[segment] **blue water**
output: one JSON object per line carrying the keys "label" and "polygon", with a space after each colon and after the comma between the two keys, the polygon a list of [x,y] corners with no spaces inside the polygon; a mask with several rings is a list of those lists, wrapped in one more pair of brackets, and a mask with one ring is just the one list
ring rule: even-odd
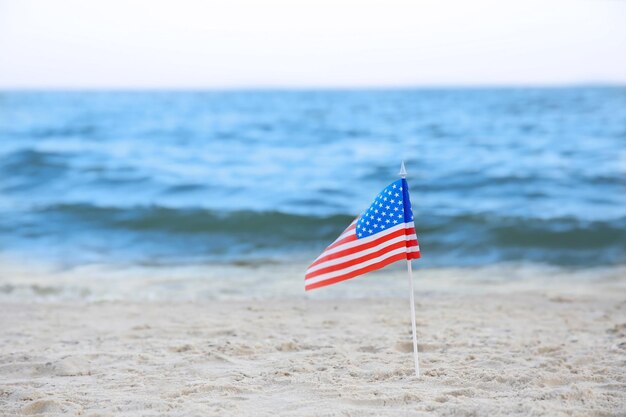
{"label": "blue water", "polygon": [[433,89],[322,91],[141,92],[0,92],[0,255],[15,255],[72,265],[122,262],[160,264],[195,262],[304,261],[314,258],[371,200],[384,186],[396,179],[401,159],[406,161],[424,266],[482,265],[508,261],[535,262],[567,266],[622,265],[626,260],[626,87],[582,88],[529,89]]}

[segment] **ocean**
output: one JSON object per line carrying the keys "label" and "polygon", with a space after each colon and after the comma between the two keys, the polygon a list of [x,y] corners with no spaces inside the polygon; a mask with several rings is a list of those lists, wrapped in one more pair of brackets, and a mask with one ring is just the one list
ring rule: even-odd
{"label": "ocean", "polygon": [[[286,264],[306,266],[365,208],[382,188],[398,178],[400,162],[405,160],[421,252],[420,268],[476,267],[515,263],[571,268],[619,266],[626,263],[626,87],[482,88],[336,90],[219,91],[0,92],[0,258],[31,264],[43,263],[68,270],[97,264],[114,267],[195,265],[209,269],[215,266],[246,265],[272,268]],[[19,284],[11,281],[7,291]]]}

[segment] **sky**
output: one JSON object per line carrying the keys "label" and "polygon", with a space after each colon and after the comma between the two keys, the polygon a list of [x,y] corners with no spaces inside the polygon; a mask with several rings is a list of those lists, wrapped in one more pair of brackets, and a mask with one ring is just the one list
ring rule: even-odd
{"label": "sky", "polygon": [[357,0],[294,0],[288,1],[266,0],[0,0],[0,89],[59,88],[210,88],[371,87],[481,85],[626,84],[626,0],[522,0],[518,1],[456,0]]}

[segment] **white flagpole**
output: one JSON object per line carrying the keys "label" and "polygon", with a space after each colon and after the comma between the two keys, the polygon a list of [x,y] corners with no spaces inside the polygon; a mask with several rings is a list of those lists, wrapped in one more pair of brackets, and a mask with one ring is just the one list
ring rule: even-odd
{"label": "white flagpole", "polygon": [[416,378],[420,376],[418,352],[416,330],[416,317],[414,299],[414,294],[412,274],[412,269],[411,260],[407,260],[407,265],[409,278],[410,288],[411,319],[412,323],[413,348],[414,356],[415,368]]}
{"label": "white flagpole", "polygon": [[[409,280],[410,294],[410,303],[411,315],[412,329],[413,347],[415,367],[415,371],[416,377],[420,377],[419,362],[416,329],[416,318],[414,296],[414,292],[412,272],[412,267],[411,260],[407,258],[407,267]],[[404,179],[406,178],[407,174],[403,160],[401,166],[399,175]]]}

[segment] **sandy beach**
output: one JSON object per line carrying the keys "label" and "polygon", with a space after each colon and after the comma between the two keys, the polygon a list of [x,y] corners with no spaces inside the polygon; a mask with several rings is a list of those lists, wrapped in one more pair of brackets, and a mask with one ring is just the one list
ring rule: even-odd
{"label": "sandy beach", "polygon": [[423,415],[488,416],[535,415],[615,416],[626,414],[626,280],[616,276],[608,280],[553,284],[545,288],[531,287],[521,290],[518,283],[482,283],[480,292],[417,291],[417,323],[423,377],[417,380],[413,375],[408,299],[400,298],[344,300],[302,299],[242,301],[150,302],[123,301],[3,302],[0,307],[0,412],[2,416],[29,415],[140,416],[265,416],[418,416]]}

